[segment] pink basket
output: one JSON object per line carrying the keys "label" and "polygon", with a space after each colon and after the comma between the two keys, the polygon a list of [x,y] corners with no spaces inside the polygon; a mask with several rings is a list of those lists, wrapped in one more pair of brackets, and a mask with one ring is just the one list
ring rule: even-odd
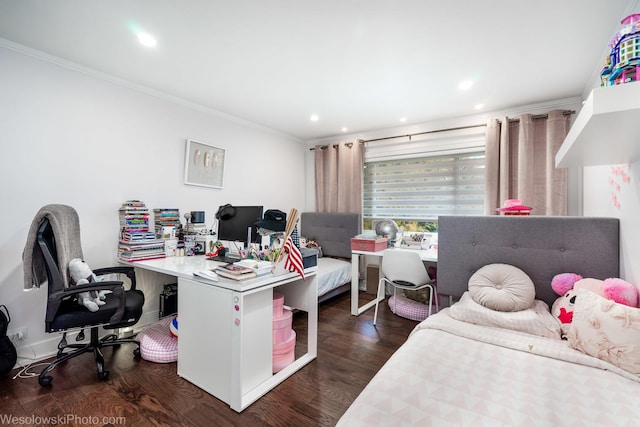
{"label": "pink basket", "polygon": [[143,331],[137,335],[137,339],[140,343],[141,357],[145,360],[160,363],[165,363],[176,362],[178,357],[178,339],[172,336],[170,332],[170,324],[174,316],[168,316],[160,320],[149,326]]}
{"label": "pink basket", "polygon": [[[388,300],[388,304],[392,312],[399,316],[416,321],[424,321],[428,316],[429,306],[410,299],[401,294],[396,294],[395,296],[391,296]],[[431,313],[435,313],[435,308],[434,306]]]}

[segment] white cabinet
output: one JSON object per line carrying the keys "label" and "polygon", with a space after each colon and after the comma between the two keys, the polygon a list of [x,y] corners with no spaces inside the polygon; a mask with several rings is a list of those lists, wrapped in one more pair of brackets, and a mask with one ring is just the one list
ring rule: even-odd
{"label": "white cabinet", "polygon": [[592,91],[583,106],[556,156],[556,167],[576,167],[630,163],[640,158],[640,83],[635,82],[622,85],[597,88]]}
{"label": "white cabinet", "polygon": [[[236,411],[241,411],[302,367],[317,357],[317,284],[315,272],[308,272],[304,282],[291,273],[283,278],[243,292],[216,286],[203,281],[178,277],[179,296],[178,303],[179,322],[178,375],[228,404]],[[272,374],[272,344],[273,294],[274,289],[285,296],[285,305],[307,312],[308,317],[307,352],[276,374]]]}

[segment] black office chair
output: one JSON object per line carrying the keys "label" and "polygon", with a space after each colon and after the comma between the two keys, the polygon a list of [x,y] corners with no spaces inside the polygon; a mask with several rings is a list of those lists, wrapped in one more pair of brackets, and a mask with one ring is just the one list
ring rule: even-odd
{"label": "black office chair", "polygon": [[[124,343],[136,343],[134,354],[136,358],[140,357],[139,342],[132,338],[119,339],[116,334],[111,334],[99,339],[99,326],[110,330],[132,326],[141,318],[144,301],[144,294],[136,288],[135,272],[133,267],[123,266],[98,269],[93,271],[96,276],[111,274],[125,275],[130,280],[130,288],[126,291],[122,281],[105,281],[76,286],[70,286],[64,282],[60,269],[68,266],[58,266],[56,235],[49,220],[45,217],[39,227],[37,234],[37,246],[40,250],[44,260],[48,284],[48,296],[45,321],[45,332],[57,332],[64,331],[63,336],[58,346],[57,358],[39,373],[39,382],[41,386],[49,386],[53,379],[48,373],[61,363],[87,352],[93,352],[97,367],[98,377],[102,381],[109,377],[109,372],[105,367],[104,358],[100,348],[107,346],[118,346]],[[92,312],[77,302],[77,295],[83,291],[112,291],[106,294],[105,304],[100,306],[98,311]],[[84,327],[90,328],[90,342],[68,344],[66,338],[67,331],[81,329],[75,341],[84,341]]]}

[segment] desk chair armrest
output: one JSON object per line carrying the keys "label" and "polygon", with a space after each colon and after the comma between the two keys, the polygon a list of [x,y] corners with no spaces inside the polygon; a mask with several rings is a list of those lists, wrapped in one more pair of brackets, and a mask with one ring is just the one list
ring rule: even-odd
{"label": "desk chair armrest", "polygon": [[113,266],[93,270],[93,273],[97,276],[101,276],[109,274],[123,274],[129,279],[131,284],[130,287],[131,291],[136,289],[136,276],[134,267],[124,266]]}
{"label": "desk chair armrest", "polygon": [[123,283],[119,281],[105,281],[103,282],[97,282],[79,285],[74,287],[66,288],[64,290],[51,293],[48,298],[46,318],[46,322],[52,322],[55,316],[63,299],[70,297],[83,292],[108,290],[112,291],[113,295],[117,297],[119,303],[118,308],[110,320],[110,323],[116,323],[121,320],[125,309],[125,296]]}

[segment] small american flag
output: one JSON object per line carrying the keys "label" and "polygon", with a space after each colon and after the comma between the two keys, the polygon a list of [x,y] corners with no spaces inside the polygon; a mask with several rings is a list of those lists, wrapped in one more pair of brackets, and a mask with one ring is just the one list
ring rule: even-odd
{"label": "small american flag", "polygon": [[296,271],[302,278],[304,281],[305,277],[302,256],[299,249],[295,245],[292,240],[291,236],[288,236],[283,246],[283,248],[289,253],[285,261],[284,268],[289,271]]}

